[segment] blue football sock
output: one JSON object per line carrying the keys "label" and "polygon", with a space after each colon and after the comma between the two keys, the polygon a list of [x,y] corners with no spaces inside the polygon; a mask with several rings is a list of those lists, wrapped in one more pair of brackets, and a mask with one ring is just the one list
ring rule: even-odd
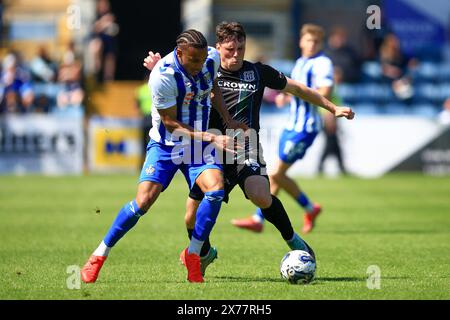
{"label": "blue football sock", "polygon": [[307,212],[311,212],[313,210],[313,206],[312,204],[306,195],[302,192],[301,192],[299,196],[298,196],[296,200],[300,206],[302,206]]}
{"label": "blue football sock", "polygon": [[265,218],[264,217],[262,212],[260,208],[257,208],[253,216],[253,218],[256,222],[257,221],[261,223],[264,223]]}
{"label": "blue football sock", "polygon": [[[203,243],[209,235],[216,221],[224,196],[224,190],[218,190],[214,191],[206,192],[204,197],[199,206],[196,215],[196,221],[194,229],[192,236],[191,242],[196,241]],[[198,249],[198,242],[197,245],[193,244],[188,251],[190,253],[195,253],[200,255],[201,245]],[[193,251],[189,251],[192,249]]]}
{"label": "blue football sock", "polygon": [[141,216],[146,213],[140,210],[135,200],[133,200],[125,205],[119,212],[116,218],[104,239],[104,243],[109,247],[113,247],[117,241],[121,239],[125,233],[129,231],[137,222]]}

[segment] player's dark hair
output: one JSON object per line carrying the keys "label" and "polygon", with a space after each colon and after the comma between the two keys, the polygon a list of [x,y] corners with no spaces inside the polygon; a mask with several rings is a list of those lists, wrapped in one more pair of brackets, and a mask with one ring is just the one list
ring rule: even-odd
{"label": "player's dark hair", "polygon": [[240,42],[244,41],[246,39],[246,35],[245,31],[243,27],[240,23],[236,22],[228,22],[224,21],[219,24],[216,28],[216,39],[217,43],[221,43],[236,40]]}
{"label": "player's dark hair", "polygon": [[193,29],[190,29],[183,32],[177,37],[176,42],[177,46],[182,46],[193,47],[198,49],[202,49],[207,47],[207,41],[203,34],[202,33],[198,31]]}

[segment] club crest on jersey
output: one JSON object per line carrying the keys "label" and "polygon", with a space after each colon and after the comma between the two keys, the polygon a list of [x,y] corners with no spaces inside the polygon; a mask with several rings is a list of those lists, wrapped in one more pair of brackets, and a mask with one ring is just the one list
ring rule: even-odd
{"label": "club crest on jersey", "polygon": [[254,71],[245,71],[243,74],[243,80],[246,81],[250,82],[255,80],[255,76]]}
{"label": "club crest on jersey", "polygon": [[203,75],[205,82],[207,83],[211,82],[211,75],[208,73],[207,73]]}
{"label": "club crest on jersey", "polygon": [[154,100],[156,104],[161,105],[166,103],[167,101],[166,97],[159,95],[155,95],[157,96],[153,96],[153,100]]}
{"label": "club crest on jersey", "polygon": [[153,175],[154,171],[155,173],[155,168],[151,165],[149,165],[145,170],[146,174],[149,175]]}

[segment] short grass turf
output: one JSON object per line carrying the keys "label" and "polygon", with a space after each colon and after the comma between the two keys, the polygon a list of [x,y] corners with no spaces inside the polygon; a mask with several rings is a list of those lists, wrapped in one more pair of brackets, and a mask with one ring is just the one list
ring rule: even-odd
{"label": "short grass turf", "polygon": [[[184,206],[188,191],[182,176],[178,175],[153,207],[125,237],[114,248],[95,284],[81,284],[81,289],[69,289],[68,284],[76,285],[76,277],[70,268],[81,267],[102,239],[120,208],[135,196],[137,176],[131,175],[65,177],[44,177],[36,176],[16,177],[0,176],[0,299],[172,299],[176,300],[253,299],[297,300],[304,299],[450,299],[450,179],[410,174],[397,174],[369,180],[346,177],[336,179],[318,178],[297,180],[311,199],[322,204],[324,210],[318,219],[316,229],[304,237],[317,253],[318,267],[315,281],[308,285],[291,285],[281,279],[279,273],[280,260],[289,249],[275,228],[267,223],[263,233],[257,234],[235,228],[229,223],[232,218],[246,217],[254,211],[254,206],[244,198],[238,187],[232,192],[230,204],[223,206],[211,238],[219,253],[219,258],[208,268],[204,284],[191,284],[186,281],[186,270],[179,262],[179,252],[188,245],[187,233],[184,226]],[[302,230],[302,211],[286,193],[279,195],[288,212],[295,229]],[[380,268],[380,279],[373,278],[372,268]],[[378,285],[378,289],[369,289],[370,285]]]}

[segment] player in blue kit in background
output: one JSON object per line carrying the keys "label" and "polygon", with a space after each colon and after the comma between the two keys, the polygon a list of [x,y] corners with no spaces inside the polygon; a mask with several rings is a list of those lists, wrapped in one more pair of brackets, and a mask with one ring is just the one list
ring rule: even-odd
{"label": "player in blue kit in background", "polygon": [[[148,145],[146,159],[141,172],[136,198],[125,205],[119,212],[113,224],[99,246],[93,253],[81,271],[82,280],[87,283],[95,282],[111,248],[124,236],[151,207],[161,192],[167,188],[177,170],[181,170],[191,188],[195,183],[206,195],[200,205],[195,226],[189,247],[182,251],[180,257],[188,271],[187,279],[191,282],[204,282],[200,267],[200,251],[205,240],[209,235],[215,223],[224,195],[222,165],[214,163],[213,155],[206,160],[203,151],[208,142],[223,150],[229,150],[234,147],[234,140],[224,135],[216,135],[206,132],[212,99],[215,107],[230,128],[248,128],[232,119],[224,106],[223,98],[220,91],[214,82],[220,62],[219,54],[215,48],[209,47],[203,35],[195,30],[187,30],[179,35],[176,41],[177,46],[174,51],[163,58],[156,65],[150,76],[149,84],[152,89],[153,101],[152,116],[153,126],[150,132],[151,139]],[[198,154],[191,154],[196,140],[200,147],[201,156],[198,162]]]}
{"label": "player in blue kit in background", "polygon": [[[271,194],[277,195],[280,189],[284,189],[305,210],[304,218],[303,233],[308,233],[313,229],[315,220],[321,211],[321,206],[310,201],[308,197],[298,186],[295,181],[286,174],[289,168],[298,160],[302,159],[322,128],[322,122],[319,111],[315,105],[297,97],[281,93],[277,98],[277,106],[283,106],[290,101],[290,113],[289,120],[280,138],[278,157],[274,172],[269,175],[270,179]],[[333,66],[331,60],[322,53],[324,31],[320,26],[312,24],[306,24],[301,28],[299,45],[302,51],[302,56],[297,60],[290,77],[308,87],[316,90],[323,96],[330,100],[333,87]],[[259,207],[253,216],[242,219],[236,219],[232,221],[235,226],[258,232],[263,230],[264,217]]]}

